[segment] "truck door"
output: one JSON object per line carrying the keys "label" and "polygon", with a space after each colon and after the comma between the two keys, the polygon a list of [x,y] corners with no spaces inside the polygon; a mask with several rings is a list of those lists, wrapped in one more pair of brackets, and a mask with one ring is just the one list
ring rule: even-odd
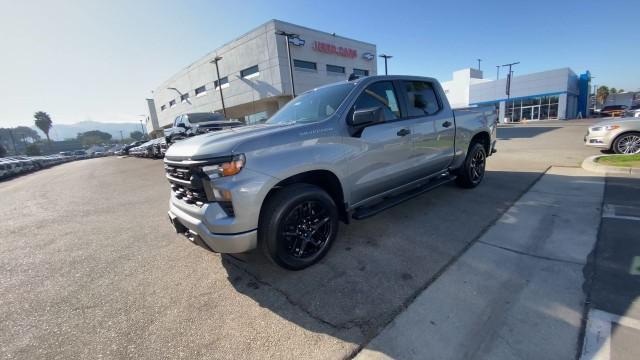
{"label": "truck door", "polygon": [[445,170],[450,164],[454,156],[455,121],[451,110],[443,106],[443,100],[438,97],[438,93],[432,83],[427,81],[401,81],[401,95],[406,100],[407,116],[415,121],[412,128],[413,138],[413,148],[416,164],[424,176],[430,175]]}
{"label": "truck door", "polygon": [[353,154],[348,165],[349,182],[353,187],[351,193],[351,204],[355,204],[368,198],[407,183],[411,181],[411,173],[414,166],[411,162],[412,145],[411,121],[403,118],[400,112],[397,92],[392,81],[378,81],[368,86],[359,96],[347,116],[352,116],[353,111],[378,107],[382,107],[385,115],[385,122],[366,127],[356,136],[349,138],[351,148],[356,149]]}

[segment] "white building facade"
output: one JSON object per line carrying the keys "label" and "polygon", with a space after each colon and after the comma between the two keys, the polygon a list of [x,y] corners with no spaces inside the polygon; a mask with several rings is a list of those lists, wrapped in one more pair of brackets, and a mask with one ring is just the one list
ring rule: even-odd
{"label": "white building facade", "polygon": [[[272,20],[213,51],[168,79],[155,90],[153,101],[149,102],[150,118],[148,131],[155,135],[171,125],[176,116],[186,113],[199,112],[223,112],[221,96],[224,100],[227,118],[241,120],[249,125],[270,116],[292,98],[292,90],[286,38],[276,32],[292,33],[298,36],[289,41],[295,91],[296,95],[319,86],[348,79],[350,74],[363,75],[376,75],[377,67],[376,45],[276,20]],[[217,79],[215,57],[218,65],[220,84]],[[151,107],[156,107],[154,115]]]}
{"label": "white building facade", "polygon": [[454,72],[453,79],[442,84],[449,100],[454,107],[462,107],[478,105],[494,105],[499,113],[500,122],[513,122],[555,119],[568,119],[588,116],[585,102],[582,110],[579,105],[580,90],[588,98],[590,76],[588,72],[578,77],[569,67],[541,72],[516,76],[511,78],[510,95],[506,94],[507,79],[490,80],[483,79],[482,72],[476,69],[465,69]]}

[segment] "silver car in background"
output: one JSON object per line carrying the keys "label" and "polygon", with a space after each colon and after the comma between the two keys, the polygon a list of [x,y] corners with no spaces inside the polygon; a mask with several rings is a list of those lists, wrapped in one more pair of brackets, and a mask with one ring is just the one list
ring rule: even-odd
{"label": "silver car in background", "polygon": [[624,118],[614,118],[594,124],[588,128],[588,132],[585,137],[585,145],[613,151],[618,154],[640,154],[640,118],[634,117],[626,117]]}

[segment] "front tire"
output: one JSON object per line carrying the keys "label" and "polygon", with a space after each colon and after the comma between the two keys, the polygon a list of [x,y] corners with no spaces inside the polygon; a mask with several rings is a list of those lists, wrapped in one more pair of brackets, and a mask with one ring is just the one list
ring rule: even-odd
{"label": "front tire", "polygon": [[459,169],[456,180],[457,185],[464,188],[474,188],[480,184],[484,176],[486,164],[486,150],[482,144],[477,142],[470,145],[469,151],[462,167]]}
{"label": "front tire", "polygon": [[616,154],[640,154],[640,132],[629,132],[631,133],[626,133],[619,136],[616,139],[613,144],[612,149]]}
{"label": "front tire", "polygon": [[335,202],[324,190],[316,186],[308,184],[293,184],[280,189],[266,201],[261,213],[260,224],[258,232],[260,246],[267,257],[279,266],[292,270],[300,270],[308,267],[318,262],[325,256],[336,237],[338,228],[338,212]]}

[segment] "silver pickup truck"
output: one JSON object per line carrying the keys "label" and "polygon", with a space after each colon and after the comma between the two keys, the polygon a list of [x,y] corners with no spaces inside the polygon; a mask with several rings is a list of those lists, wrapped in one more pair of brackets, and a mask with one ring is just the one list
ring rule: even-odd
{"label": "silver pickup truck", "polygon": [[487,155],[494,153],[497,118],[494,107],[452,110],[439,83],[433,78],[406,76],[372,76],[316,88],[293,99],[263,124],[235,128],[197,136],[177,143],[168,149],[165,159],[166,177],[171,185],[169,217],[176,231],[216,252],[241,253],[260,247],[269,258],[282,267],[298,271],[315,263],[327,253],[337,234],[338,223],[368,217],[451,180],[465,188],[473,188],[483,180]]}

